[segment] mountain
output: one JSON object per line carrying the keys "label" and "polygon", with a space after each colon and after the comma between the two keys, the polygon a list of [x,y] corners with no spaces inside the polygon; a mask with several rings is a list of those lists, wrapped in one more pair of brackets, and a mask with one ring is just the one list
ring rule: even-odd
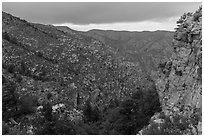
{"label": "mountain", "polygon": [[[10,131],[4,129],[4,133],[15,134],[28,134],[23,132],[28,130],[31,124],[34,128],[31,133],[40,134],[47,134],[55,132],[51,134],[93,134],[89,131],[85,131],[87,127],[91,130],[92,124],[102,123],[98,128],[102,126],[105,130],[99,129],[98,134],[111,134],[112,130],[120,134],[134,134],[148,123],[149,118],[156,112],[161,110],[158,95],[156,91],[154,82],[143,70],[139,64],[130,61],[123,56],[118,54],[113,48],[92,37],[70,29],[65,29],[68,31],[61,31],[61,27],[57,27],[50,25],[31,23],[7,13],[2,12],[2,114],[5,128],[9,127]],[[111,126],[111,120],[113,115],[121,116],[113,122],[118,123],[120,120],[125,121],[120,124],[109,129],[105,129],[108,122]],[[132,109],[129,110],[130,105],[134,110],[134,116],[142,117],[143,124],[137,127],[137,118],[133,117]],[[119,130],[124,126],[123,123],[131,122],[135,121],[134,128],[130,127]],[[61,112],[56,113],[54,108],[60,105],[65,106]],[[32,110],[37,110],[31,112],[37,112],[29,115],[21,112],[25,112],[25,109]],[[42,110],[38,111],[35,104],[41,105]],[[32,97],[38,98],[36,103],[36,99],[32,102]],[[127,107],[129,112],[128,116],[125,111]],[[19,129],[19,125],[23,127],[25,129]],[[136,111],[136,109],[140,109],[140,113]],[[23,98],[27,100],[22,103]],[[126,119],[131,116],[133,119]],[[81,133],[82,128],[85,132]],[[148,98],[154,98],[152,101]],[[8,123],[12,121],[13,125]],[[81,127],[80,130],[75,128]],[[82,127],[85,123],[86,127]]]}
{"label": "mountain", "polygon": [[[2,50],[3,56],[2,60],[3,68],[3,76],[7,82],[5,83],[10,84],[9,80],[10,72],[14,77],[14,82],[17,77],[24,77],[33,81],[29,88],[26,82],[22,84],[17,82],[19,89],[17,90],[18,94],[27,94],[23,92],[22,93],[21,88],[24,88],[25,92],[35,89],[34,91],[37,93],[43,91],[43,93],[48,86],[42,87],[46,81],[54,93],[55,92],[62,91],[71,92],[70,84],[77,88],[77,90],[75,90],[81,94],[87,94],[88,97],[89,88],[100,88],[99,85],[103,86],[104,82],[108,82],[104,78],[111,73],[114,73],[109,70],[111,63],[113,63],[117,61],[114,53],[111,52],[107,46],[89,37],[78,34],[65,33],[53,27],[55,26],[30,23],[26,21],[3,12],[3,17],[2,19],[3,25],[2,37],[3,35],[2,46]],[[132,64],[133,67],[139,67],[133,64]],[[60,96],[63,96],[63,93],[60,93]],[[90,85],[86,85],[88,81]],[[71,95],[70,98],[75,99]]]}
{"label": "mountain", "polygon": [[107,31],[99,30],[91,30],[86,33],[86,34],[95,38],[108,45],[119,52],[119,53],[128,57],[130,61],[135,62],[140,62],[140,63],[147,72],[151,72],[151,70],[157,70],[158,61],[169,58],[171,56],[172,50],[172,46],[173,32],[163,31],[147,32],[149,31],[139,32],[118,31],[106,30]]}
{"label": "mountain", "polygon": [[66,26],[56,26],[57,29],[62,31],[66,33],[76,34],[80,33],[79,32],[70,28]]}
{"label": "mountain", "polygon": [[57,26],[57,28],[65,32],[80,33],[85,36],[89,36],[92,37],[109,46],[115,51],[122,56],[125,56],[128,61],[136,63],[139,63],[142,68],[146,73],[150,75],[152,70],[157,71],[158,64],[164,60],[168,59],[170,58],[173,51],[172,43],[174,32],[166,31],[156,31],[152,32],[148,31],[139,32],[133,31],[132,32],[128,31],[124,31],[102,30],[98,30],[96,29],[85,32],[75,31],[65,26]]}

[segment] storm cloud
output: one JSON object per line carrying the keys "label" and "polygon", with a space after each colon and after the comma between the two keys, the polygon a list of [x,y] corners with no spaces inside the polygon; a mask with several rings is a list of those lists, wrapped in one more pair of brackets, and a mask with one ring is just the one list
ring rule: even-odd
{"label": "storm cloud", "polygon": [[2,7],[3,11],[10,13],[13,15],[18,16],[29,21],[33,22],[49,24],[57,24],[70,23],[83,25],[94,24],[116,23],[131,22],[153,21],[158,22],[164,21],[174,17],[180,17],[183,13],[188,12],[194,12],[202,4],[198,2],[162,2],[164,3],[158,2],[118,2],[85,2],[87,3],[79,2],[74,3],[72,2],[52,2],[48,3],[42,2],[35,2],[31,3],[21,2],[16,3],[14,2],[3,2]]}

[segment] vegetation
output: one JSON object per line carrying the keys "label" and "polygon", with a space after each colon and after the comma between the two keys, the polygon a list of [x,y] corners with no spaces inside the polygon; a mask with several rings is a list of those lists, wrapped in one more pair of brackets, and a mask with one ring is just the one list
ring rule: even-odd
{"label": "vegetation", "polygon": [[[154,113],[161,111],[160,107],[159,98],[154,83],[142,69],[134,63],[128,61],[122,56],[117,55],[111,48],[90,37],[79,34],[71,34],[60,31],[53,26],[49,26],[29,23],[5,13],[3,13],[3,23],[8,27],[3,27],[3,71],[2,75],[3,81],[3,131],[4,134],[136,134],[145,125],[147,125],[149,120]],[[9,26],[16,29],[8,30]],[[17,36],[17,32],[21,34]]]}
{"label": "vegetation", "polygon": [[[2,127],[2,133],[5,135],[99,135],[134,135],[140,133],[141,129],[143,134],[187,134],[188,129],[192,127],[198,123],[200,117],[196,113],[190,117],[184,117],[181,115],[170,117],[165,115],[161,117],[165,123],[155,123],[150,120],[156,113],[162,111],[160,100],[155,84],[148,72],[140,65],[136,62],[132,62],[128,57],[119,54],[110,47],[93,38],[80,33],[74,33],[64,32],[51,25],[44,25],[31,23],[3,12],[2,17],[3,30],[2,49],[2,114],[3,118]],[[172,66],[172,62],[167,62],[158,66],[168,78]],[[177,76],[182,76],[181,72],[177,71]]]}
{"label": "vegetation", "polygon": [[[87,101],[84,107],[84,111],[72,110],[72,112],[75,111],[74,115],[70,114],[70,111],[63,111],[53,112],[47,104],[43,105],[43,109],[38,112],[31,115],[31,119],[29,120],[24,116],[19,119],[20,121],[18,125],[13,125],[3,124],[3,134],[38,134],[42,135],[47,134],[53,135],[60,134],[60,135],[65,134],[127,134],[125,135],[137,134],[137,132],[143,128],[143,126],[147,125],[149,120],[154,113],[161,110],[159,102],[152,93],[146,93],[146,96],[142,93],[142,97],[135,93],[128,99],[122,102],[115,106],[110,105],[105,112],[100,112],[96,106],[92,106],[90,101]],[[154,96],[155,100],[150,100],[150,98]],[[25,130],[24,132],[21,130]],[[137,91],[142,92],[144,91]],[[81,113],[81,115],[78,114]]]}
{"label": "vegetation", "polygon": [[199,117],[198,119],[199,115],[197,114],[193,115],[190,117],[189,117],[182,115],[177,114],[173,116],[167,116],[163,115],[162,121],[164,122],[160,123],[157,123],[153,121],[151,121],[149,126],[142,131],[142,134],[145,135],[193,135],[198,134],[197,125],[198,125]]}

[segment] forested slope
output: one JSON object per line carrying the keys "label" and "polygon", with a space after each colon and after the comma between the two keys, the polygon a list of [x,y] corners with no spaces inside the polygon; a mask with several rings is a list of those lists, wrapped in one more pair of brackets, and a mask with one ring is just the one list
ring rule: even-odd
{"label": "forested slope", "polygon": [[[2,105],[3,111],[3,134],[136,134],[143,126],[147,124],[151,116],[156,112],[161,110],[158,96],[154,83],[149,76],[145,74],[140,65],[126,60],[124,56],[119,56],[112,48],[91,37],[82,35],[80,33],[64,32],[51,25],[46,25],[31,23],[3,12],[2,15],[2,72],[2,91],[3,101]],[[112,118],[117,116],[118,118],[113,120]]]}

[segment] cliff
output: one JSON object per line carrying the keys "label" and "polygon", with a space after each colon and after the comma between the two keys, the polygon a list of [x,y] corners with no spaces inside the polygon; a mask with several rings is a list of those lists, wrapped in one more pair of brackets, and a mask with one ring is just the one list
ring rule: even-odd
{"label": "cliff", "polygon": [[[155,115],[152,119],[151,124],[144,130],[142,134],[153,134],[154,131],[152,125],[156,126],[155,125],[156,122],[158,127],[156,135],[157,134],[175,134],[201,134],[202,132],[201,122],[202,118],[202,6],[194,13],[189,13],[185,14],[177,21],[178,27],[175,32],[174,36],[173,45],[174,51],[171,58],[167,61],[159,65],[160,71],[155,76],[157,75],[156,81],[156,85],[160,98],[160,102],[162,105],[162,113]],[[183,123],[180,121],[185,121]],[[163,115],[163,118],[160,116]],[[174,118],[177,117],[177,119]]]}
{"label": "cliff", "polygon": [[175,111],[180,113],[184,113],[190,115],[195,108],[202,108],[202,100],[201,102],[202,96],[202,7],[193,14],[189,13],[182,16],[177,23],[178,23],[178,27],[176,30],[173,43],[174,47],[174,53],[169,61],[165,62],[165,67],[161,69],[163,73],[161,75],[156,84],[160,94],[161,100],[163,106],[163,110],[167,115]]}

